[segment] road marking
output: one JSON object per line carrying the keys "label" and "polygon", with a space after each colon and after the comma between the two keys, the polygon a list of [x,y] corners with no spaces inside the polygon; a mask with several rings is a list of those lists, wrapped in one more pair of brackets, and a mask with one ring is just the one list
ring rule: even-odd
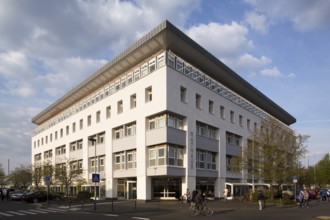
{"label": "road marking", "polygon": [[105,214],[105,216],[118,217],[118,215],[110,214]]}
{"label": "road marking", "polygon": [[19,212],[13,211],[8,211],[6,212],[12,214],[17,215],[21,215],[19,216],[27,215]]}
{"label": "road marking", "polygon": [[17,210],[20,212],[28,214],[32,214],[33,215],[38,214],[36,213],[24,210]]}
{"label": "road marking", "polygon": [[137,217],[131,217],[134,219],[147,220],[149,220],[149,218],[145,218]]}
{"label": "road marking", "polygon": [[43,214],[49,213],[48,212],[36,210],[37,209],[30,209],[29,211],[35,212]]}
{"label": "road marking", "polygon": [[10,214],[9,214],[0,212],[0,215],[3,215],[8,217],[15,216]]}

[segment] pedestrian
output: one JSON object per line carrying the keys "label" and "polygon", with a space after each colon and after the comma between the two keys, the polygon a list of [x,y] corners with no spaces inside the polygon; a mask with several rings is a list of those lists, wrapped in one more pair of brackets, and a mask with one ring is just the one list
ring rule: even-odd
{"label": "pedestrian", "polygon": [[304,189],[304,200],[303,205],[305,208],[309,208],[309,193],[307,189]]}
{"label": "pedestrian", "polygon": [[197,209],[202,210],[204,198],[203,197],[202,192],[203,191],[199,190],[194,199],[194,202],[197,208]]}
{"label": "pedestrian", "polygon": [[263,208],[264,195],[263,194],[260,190],[259,192],[258,195],[257,199],[258,197],[259,210],[262,210]]}
{"label": "pedestrian", "polygon": [[4,198],[3,192],[3,189],[0,189],[0,194],[2,202]]}
{"label": "pedestrian", "polygon": [[190,193],[189,188],[187,188],[185,193],[184,196],[188,204],[189,202],[190,204]]}
{"label": "pedestrian", "polygon": [[228,189],[226,188],[225,187],[223,191],[224,199],[225,203],[227,200],[228,193]]}
{"label": "pedestrian", "polygon": [[299,206],[300,208],[303,207],[304,197],[304,193],[301,189],[298,196]]}

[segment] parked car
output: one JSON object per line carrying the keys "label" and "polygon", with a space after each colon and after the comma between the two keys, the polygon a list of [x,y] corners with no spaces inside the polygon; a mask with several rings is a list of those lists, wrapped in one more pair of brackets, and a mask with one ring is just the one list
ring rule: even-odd
{"label": "parked car", "polygon": [[27,194],[23,195],[23,200],[25,200],[27,202],[31,202],[35,203],[40,202],[47,201],[47,199],[50,200],[59,200],[62,198],[58,195],[54,195],[50,193],[47,193],[47,191],[32,191],[34,192],[25,193]]}
{"label": "parked car", "polygon": [[10,194],[10,199],[13,200],[18,200],[16,201],[22,200],[25,194],[29,192],[30,191],[24,190],[18,190]]}

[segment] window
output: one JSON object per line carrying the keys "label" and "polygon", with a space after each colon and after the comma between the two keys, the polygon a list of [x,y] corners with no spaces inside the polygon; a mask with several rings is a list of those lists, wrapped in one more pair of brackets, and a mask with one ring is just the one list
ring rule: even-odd
{"label": "window", "polygon": [[165,165],[174,166],[183,166],[184,148],[180,146],[174,145],[159,145],[148,149],[150,150],[149,151],[149,167],[154,166],[161,166]]}
{"label": "window", "polygon": [[196,134],[199,135],[210,138],[217,140],[217,133],[218,129],[210,125],[202,123],[203,122],[196,122]]}
{"label": "window", "polygon": [[80,119],[79,126],[80,130],[84,129],[83,128],[83,119]]}
{"label": "window", "polygon": [[220,106],[220,118],[225,119],[225,107],[224,106]]}
{"label": "window", "polygon": [[97,111],[96,114],[96,123],[99,123],[100,121],[101,112],[99,111]]}
{"label": "window", "polygon": [[148,73],[148,64],[146,63],[142,65],[141,68],[141,77],[146,76]]}
{"label": "window", "polygon": [[60,137],[63,137],[63,129],[60,129]]}
{"label": "window", "polygon": [[159,68],[165,65],[165,54],[164,53],[157,56],[157,68]]}
{"label": "window", "polygon": [[106,109],[106,118],[110,118],[111,116],[111,106],[107,106]]}
{"label": "window", "polygon": [[130,151],[128,152],[127,153],[127,169],[137,168],[136,167],[136,152],[134,151]]}
{"label": "window", "polygon": [[172,113],[165,113],[163,114],[162,114],[150,117],[147,120],[147,129],[151,130],[166,126],[176,128],[182,130],[184,129],[184,121],[183,117]]}
{"label": "window", "polygon": [[136,134],[136,124],[134,123],[130,124],[129,124],[125,126],[125,135],[127,136],[131,136]]}
{"label": "window", "polygon": [[234,112],[232,111],[230,111],[230,119],[231,123],[232,123],[236,122],[234,120]]}
{"label": "window", "polygon": [[250,119],[247,119],[247,126],[248,130],[251,130],[251,126]]}
{"label": "window", "polygon": [[210,100],[209,101],[209,112],[210,114],[214,114],[214,102]]}
{"label": "window", "polygon": [[182,102],[186,103],[187,101],[187,89],[183,87],[180,87],[180,98],[181,102]]}
{"label": "window", "polygon": [[197,94],[196,95],[196,108],[197,108],[201,109],[202,105],[201,107],[201,95]]}
{"label": "window", "polygon": [[114,129],[115,133],[115,139],[119,139],[125,136],[123,134],[123,130],[124,132],[123,126],[121,126],[119,127]]}
{"label": "window", "polygon": [[176,70],[182,73],[183,71],[183,61],[178,58],[176,60]]}
{"label": "window", "polygon": [[117,114],[119,114],[123,112],[123,101],[121,100],[117,102]]}
{"label": "window", "polygon": [[66,135],[69,135],[69,126],[66,126]]}
{"label": "window", "polygon": [[168,66],[174,69],[175,67],[175,55],[170,53],[168,53]]}
{"label": "window", "polygon": [[215,170],[216,170],[216,153],[214,152],[203,150],[197,149],[196,156],[196,167],[200,169]]}
{"label": "window", "polygon": [[145,94],[145,102],[149,102],[152,101],[152,87],[148,87],[147,89],[146,87]]}
{"label": "window", "polygon": [[87,125],[90,126],[91,124],[91,116],[90,114],[87,118]]}
{"label": "window", "polygon": [[155,58],[149,61],[149,73],[151,73],[156,70],[156,58]]}
{"label": "window", "polygon": [[243,127],[243,116],[241,115],[239,115],[239,126],[242,127]]}
{"label": "window", "polygon": [[136,107],[136,94],[132,94],[134,95],[131,95],[130,100],[130,105],[131,109]]}
{"label": "window", "polygon": [[75,121],[72,125],[72,132],[74,133],[76,130],[76,125]]}
{"label": "window", "polygon": [[77,147],[78,145],[77,150],[78,150],[82,149],[83,143],[82,140],[78,141]]}

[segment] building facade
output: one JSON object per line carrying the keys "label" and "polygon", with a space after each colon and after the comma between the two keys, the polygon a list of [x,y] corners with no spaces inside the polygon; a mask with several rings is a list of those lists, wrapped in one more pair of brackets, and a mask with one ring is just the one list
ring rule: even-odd
{"label": "building facade", "polygon": [[[165,21],[158,26],[54,103],[34,117],[32,121],[38,126],[32,133],[32,164],[48,162],[55,166],[60,166],[68,161],[72,162],[72,169],[82,168],[85,181],[80,187],[74,182],[69,190],[74,195],[80,190],[96,191],[98,198],[137,199],[141,200],[160,199],[173,199],[176,193],[182,194],[187,189],[203,189],[218,198],[222,197],[226,183],[243,183],[252,182],[246,172],[233,172],[232,168],[235,164],[235,155],[242,153],[242,148],[246,147],[254,129],[260,126],[260,121],[272,116],[288,126],[295,122],[295,118],[273,102],[174,26],[169,21]],[[94,173],[100,174],[100,181],[96,184],[91,180]],[[54,179],[52,187],[55,191],[61,188]]]}

